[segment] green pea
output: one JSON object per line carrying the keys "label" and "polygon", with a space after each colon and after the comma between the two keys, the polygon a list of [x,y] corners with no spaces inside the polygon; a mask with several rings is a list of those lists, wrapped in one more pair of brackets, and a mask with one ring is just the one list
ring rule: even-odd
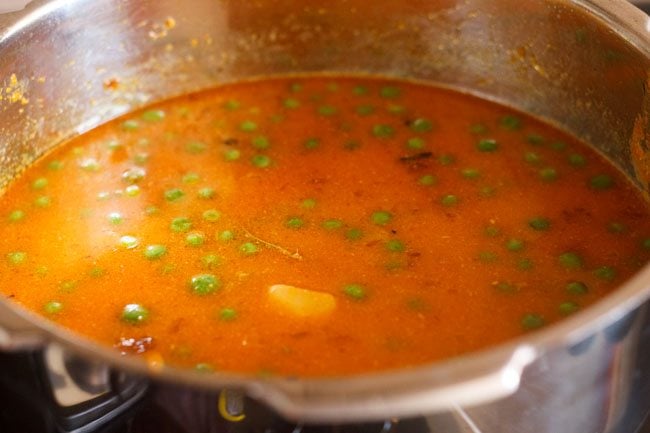
{"label": "green pea", "polygon": [[567,301],[560,304],[558,308],[559,313],[563,315],[569,315],[579,310],[579,305],[576,303],[571,301]]}
{"label": "green pea", "polygon": [[357,301],[362,300],[366,297],[366,291],[365,287],[359,284],[349,284],[345,286],[343,290],[345,295],[352,299]]}
{"label": "green pea", "polygon": [[190,172],[185,174],[184,174],[182,178],[182,183],[187,184],[194,184],[198,182],[201,179],[199,173]]}
{"label": "green pea", "polygon": [[397,271],[403,268],[405,264],[401,261],[395,260],[391,260],[384,265],[384,267],[387,271],[392,272]]}
{"label": "green pea", "polygon": [[627,227],[623,224],[618,222],[612,222],[607,225],[607,230],[611,233],[618,234],[623,233],[627,231]]}
{"label": "green pea", "polygon": [[364,86],[358,85],[356,86],[354,86],[352,90],[353,94],[359,96],[367,95],[368,93],[368,88]]}
{"label": "green pea", "polygon": [[363,116],[367,116],[373,113],[374,113],[375,109],[373,106],[369,105],[359,105],[361,106],[357,106],[355,110],[358,115]]}
{"label": "green pea", "polygon": [[502,293],[507,294],[513,294],[518,292],[520,288],[516,285],[510,282],[506,281],[500,281],[492,284],[495,288],[495,289]]}
{"label": "green pea", "polygon": [[429,174],[421,176],[418,180],[419,185],[428,186],[432,186],[436,184],[437,182],[437,178],[433,175]]}
{"label": "green pea", "polygon": [[239,128],[241,131],[246,132],[252,132],[258,129],[258,125],[253,121],[249,120],[247,120],[240,123]]}
{"label": "green pea", "polygon": [[330,219],[322,222],[322,227],[328,230],[334,230],[342,228],[344,224],[341,220],[337,219]]}
{"label": "green pea", "polygon": [[205,221],[210,222],[214,222],[218,221],[221,217],[221,212],[215,209],[209,209],[205,211],[204,211],[202,215],[202,217]]}
{"label": "green pea", "polygon": [[41,190],[45,188],[48,184],[48,180],[43,177],[39,177],[41,178],[38,178],[32,182],[32,189],[37,190]]}
{"label": "green pea", "polygon": [[303,144],[306,149],[312,150],[317,148],[320,144],[320,140],[317,138],[310,138],[306,140],[305,140]]}
{"label": "green pea", "polygon": [[456,158],[454,155],[446,154],[442,154],[438,157],[438,161],[441,165],[445,166],[453,164],[456,160]]}
{"label": "green pea", "polygon": [[236,310],[232,308],[224,308],[219,311],[219,320],[227,322],[232,321],[236,319],[238,315]]}
{"label": "green pea", "polygon": [[185,149],[188,153],[193,154],[198,154],[202,153],[207,149],[207,145],[205,143],[197,141],[191,141],[186,144]]}
{"label": "green pea", "polygon": [[241,152],[237,149],[228,149],[224,151],[223,155],[225,160],[229,162],[235,161],[239,159],[241,156]]}
{"label": "green pea", "polygon": [[609,266],[601,266],[593,271],[593,273],[597,278],[610,281],[616,278],[617,274],[616,270],[613,268]]}
{"label": "green pea", "polygon": [[386,225],[392,220],[393,216],[390,212],[383,210],[378,210],[380,211],[376,211],[371,214],[371,220],[374,224],[379,225]]}
{"label": "green pea", "polygon": [[356,228],[352,228],[348,230],[347,230],[345,234],[345,237],[350,240],[358,240],[362,238],[363,236],[363,231],[360,229]]}
{"label": "green pea", "polygon": [[579,28],[575,30],[574,35],[576,42],[581,44],[585,43],[588,39],[588,33],[587,29],[583,28]]}
{"label": "green pea", "polygon": [[148,309],[143,306],[139,304],[132,303],[125,305],[122,311],[121,316],[122,321],[134,325],[146,322],[149,318],[150,314]]}
{"label": "green pea", "polygon": [[470,168],[466,168],[461,170],[461,174],[464,178],[469,179],[476,179],[480,177],[481,175],[480,171],[478,169]]}
{"label": "green pea", "polygon": [[251,162],[255,167],[260,168],[266,168],[270,166],[272,162],[271,158],[265,155],[260,154],[256,155],[255,155],[251,158]]}
{"label": "green pea", "polygon": [[291,83],[289,87],[290,91],[295,93],[299,92],[303,89],[303,85],[301,83],[297,83]]}
{"label": "green pea", "polygon": [[192,277],[189,282],[189,285],[192,292],[193,293],[199,296],[204,296],[213,293],[217,290],[221,288],[221,281],[215,276],[211,274],[200,274]]}
{"label": "green pea", "polygon": [[604,174],[600,174],[591,178],[589,182],[590,187],[595,190],[606,190],[611,188],[614,186],[614,182],[612,178],[608,175]]}
{"label": "green pea", "polygon": [[134,184],[138,182],[144,178],[145,174],[145,170],[139,167],[135,167],[125,170],[121,177],[123,181],[129,184]]}
{"label": "green pea", "polygon": [[539,177],[545,182],[552,182],[556,180],[557,180],[558,176],[557,170],[551,167],[545,167],[539,171]]}
{"label": "green pea", "polygon": [[485,186],[481,186],[479,191],[479,195],[484,198],[488,198],[492,197],[496,195],[496,188],[488,185],[483,185]]}
{"label": "green pea", "polygon": [[127,235],[120,237],[119,242],[120,246],[125,249],[132,249],[136,248],[139,244],[139,240],[136,237],[128,235]]}
{"label": "green pea", "polygon": [[55,315],[59,313],[63,310],[63,305],[61,302],[53,300],[46,303],[43,307],[43,311],[47,314],[51,315]]}
{"label": "green pea", "polygon": [[71,293],[77,288],[78,284],[78,282],[73,280],[65,280],[61,282],[59,286],[60,290],[64,292],[65,293]]}
{"label": "green pea", "polygon": [[520,270],[525,271],[530,270],[534,268],[534,263],[531,259],[527,258],[522,258],[517,261],[516,267]]}
{"label": "green pea", "polygon": [[144,255],[147,259],[152,260],[157,260],[163,257],[167,252],[166,246],[158,244],[148,245],[144,251]]}
{"label": "green pea", "polygon": [[213,188],[209,187],[204,187],[198,190],[198,197],[206,200],[214,198],[216,192]]}
{"label": "green pea", "polygon": [[160,271],[162,275],[168,275],[174,272],[176,268],[176,265],[172,263],[165,263],[162,267]]}
{"label": "green pea", "polygon": [[39,207],[40,208],[46,208],[50,206],[51,204],[51,198],[48,196],[38,196],[34,202],[35,206]]}
{"label": "green pea", "polygon": [[173,219],[170,225],[171,230],[178,233],[182,232],[186,232],[190,230],[192,226],[192,223],[189,218],[185,217],[178,217]]}
{"label": "green pea", "polygon": [[377,124],[372,127],[372,133],[375,137],[384,139],[385,138],[389,138],[393,137],[395,133],[395,129],[391,126],[386,124]]}
{"label": "green pea", "polygon": [[95,266],[89,271],[88,275],[93,278],[99,278],[105,275],[106,272],[105,269]]}
{"label": "green pea", "polygon": [[484,263],[494,263],[498,261],[498,256],[496,253],[489,251],[483,251],[478,254],[478,260]]}
{"label": "green pea", "polygon": [[524,155],[524,161],[531,164],[537,164],[541,162],[541,158],[537,153],[533,152],[526,152]]}
{"label": "green pea", "polygon": [[241,107],[241,103],[239,101],[235,100],[228,100],[223,103],[222,107],[227,110],[229,111],[233,111],[238,109]]}
{"label": "green pea", "polygon": [[24,211],[20,210],[14,210],[9,213],[8,218],[9,222],[18,222],[24,219],[26,215]]}
{"label": "green pea", "polygon": [[54,161],[50,161],[47,166],[48,170],[53,171],[59,171],[64,167],[64,163],[62,161],[56,160],[52,160]]}
{"label": "green pea", "polygon": [[173,189],[169,189],[164,192],[164,198],[169,202],[174,202],[184,197],[185,194],[181,189],[177,188],[171,188]]}
{"label": "green pea", "polygon": [[295,216],[291,217],[290,217],[285,221],[285,225],[287,228],[294,229],[299,229],[304,226],[304,221],[302,218]]}
{"label": "green pea", "polygon": [[522,317],[521,322],[521,326],[526,330],[530,330],[537,329],[545,325],[545,321],[540,315],[533,313],[528,313]]}
{"label": "green pea", "polygon": [[259,248],[254,243],[250,242],[247,242],[240,245],[239,250],[241,254],[247,256],[251,256],[256,254],[259,252]]}
{"label": "green pea", "polygon": [[49,271],[49,269],[45,266],[37,266],[35,272],[39,277],[44,277],[48,275]]}
{"label": "green pea", "polygon": [[457,205],[459,200],[457,196],[452,194],[444,195],[441,199],[441,204],[446,207],[452,207]]}
{"label": "green pea", "polygon": [[401,114],[405,112],[406,110],[407,109],[403,106],[401,105],[391,104],[387,107],[387,111],[392,114]]}
{"label": "green pea", "polygon": [[494,152],[499,149],[499,145],[497,141],[493,139],[481,139],[477,144],[477,149],[481,152]]}
{"label": "green pea", "polygon": [[129,186],[125,188],[125,194],[129,197],[135,197],[139,195],[141,191],[140,188],[136,185],[129,185]]}
{"label": "green pea", "polygon": [[481,123],[476,123],[469,126],[469,132],[475,135],[486,134],[489,130],[489,129],[485,124]]}
{"label": "green pea", "polygon": [[204,268],[208,269],[212,269],[220,265],[223,261],[223,259],[219,256],[215,254],[206,254],[201,258],[201,262]]}
{"label": "green pea", "polygon": [[544,144],[545,140],[542,136],[532,133],[534,134],[529,134],[527,137],[527,142],[533,145],[540,145]]}
{"label": "green pea", "polygon": [[387,241],[385,245],[385,246],[388,251],[393,252],[402,252],[406,249],[402,241],[394,239]]}
{"label": "green pea", "polygon": [[203,233],[199,232],[192,232],[194,233],[189,233],[186,237],[186,245],[194,247],[198,247],[203,245],[205,241],[205,236]]}
{"label": "green pea", "polygon": [[267,149],[270,147],[270,143],[269,139],[265,136],[257,136],[252,139],[252,146],[256,149],[262,150]]}
{"label": "green pea", "polygon": [[529,227],[537,231],[544,231],[548,230],[551,226],[551,224],[550,220],[544,217],[535,217],[531,219],[528,222]]}
{"label": "green pea", "polygon": [[582,167],[586,165],[586,161],[585,157],[579,154],[572,154],[568,156],[568,161],[571,166],[576,167]]}
{"label": "green pea", "polygon": [[321,105],[323,106],[319,106],[317,110],[318,114],[322,115],[323,116],[331,116],[337,113],[337,109],[334,107],[330,105]]}
{"label": "green pea", "polygon": [[484,232],[486,236],[491,237],[496,237],[500,235],[501,231],[497,226],[493,225],[489,225],[485,227]]}
{"label": "green pea", "polygon": [[412,137],[407,140],[407,148],[413,150],[422,150],[425,146],[425,142],[422,138],[416,137]]}
{"label": "green pea", "polygon": [[285,100],[284,98],[283,105],[284,107],[290,109],[295,109],[299,107],[300,106],[300,102],[297,99],[293,98],[286,98]]}
{"label": "green pea", "polygon": [[215,369],[213,368],[215,367],[208,363],[198,363],[193,367],[196,372],[204,374],[213,373]]}
{"label": "green pea", "polygon": [[108,219],[111,224],[116,225],[122,224],[124,220],[124,218],[122,214],[118,212],[112,212],[108,214]]}
{"label": "green pea", "polygon": [[133,119],[132,119],[124,121],[121,125],[122,129],[125,131],[127,131],[131,132],[136,131],[139,129],[140,125],[138,121]]}
{"label": "green pea", "polygon": [[222,230],[218,235],[218,239],[222,241],[229,241],[234,239],[235,238],[235,234],[233,231],[229,230]]}
{"label": "green pea", "polygon": [[523,250],[525,245],[523,241],[520,239],[512,238],[508,240],[506,244],[506,248],[510,251],[516,252],[519,251]]}
{"label": "green pea", "polygon": [[433,129],[433,125],[431,121],[423,118],[418,118],[411,122],[409,126],[411,130],[418,133],[422,133],[431,131]]}
{"label": "green pea", "polygon": [[397,98],[401,95],[401,91],[398,87],[392,86],[385,86],[381,88],[379,93],[381,97],[389,99]]}
{"label": "green pea", "polygon": [[583,282],[575,281],[571,281],[573,282],[569,282],[566,286],[566,291],[571,294],[575,295],[579,295],[586,294],[589,290],[587,286]]}
{"label": "green pea", "polygon": [[567,144],[565,142],[561,141],[556,141],[552,143],[551,144],[551,148],[555,150],[560,151],[564,150],[567,148]]}
{"label": "green pea", "polygon": [[559,262],[564,268],[571,269],[577,269],[583,267],[583,261],[581,257],[577,253],[573,252],[565,252],[558,257]]}
{"label": "green pea", "polygon": [[14,251],[16,252],[11,252],[7,254],[7,258],[10,264],[14,265],[18,265],[23,263],[26,259],[27,257],[27,253],[20,251]]}
{"label": "green pea", "polygon": [[165,117],[165,112],[159,109],[155,109],[153,110],[148,110],[143,113],[141,117],[144,121],[149,122],[158,122],[164,119]]}
{"label": "green pea", "polygon": [[346,141],[346,142],[343,147],[347,150],[352,151],[357,149],[360,148],[361,144],[358,141],[354,140],[349,140],[351,141]]}
{"label": "green pea", "polygon": [[311,198],[305,198],[301,203],[301,207],[305,208],[306,209],[313,209],[316,205],[317,203],[315,199]]}
{"label": "green pea", "polygon": [[650,238],[644,238],[641,243],[641,247],[646,250],[650,250]]}
{"label": "green pea", "polygon": [[510,131],[515,131],[521,129],[522,125],[522,121],[519,117],[512,115],[506,115],[501,117],[499,121],[499,125],[503,128]]}
{"label": "green pea", "polygon": [[148,205],[145,209],[145,213],[147,216],[151,216],[155,215],[159,213],[159,208],[153,205]]}

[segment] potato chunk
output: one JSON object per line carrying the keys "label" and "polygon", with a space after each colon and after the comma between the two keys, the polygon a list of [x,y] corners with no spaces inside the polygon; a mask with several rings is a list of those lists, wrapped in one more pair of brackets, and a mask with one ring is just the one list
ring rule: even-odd
{"label": "potato chunk", "polygon": [[300,317],[322,317],[332,312],[336,306],[336,301],[333,295],[326,293],[283,284],[269,286],[268,292],[269,298],[272,303],[286,311]]}

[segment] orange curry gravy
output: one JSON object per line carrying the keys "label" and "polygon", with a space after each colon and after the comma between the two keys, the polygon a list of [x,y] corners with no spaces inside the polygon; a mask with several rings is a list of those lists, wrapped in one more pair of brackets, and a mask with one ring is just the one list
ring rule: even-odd
{"label": "orange curry gravy", "polygon": [[350,77],[307,77],[240,83],[162,103],[108,124],[75,139],[40,160],[8,189],[0,202],[0,288],[7,297],[65,326],[128,354],[137,353],[173,365],[210,370],[314,376],[342,375],[421,364],[483,348],[562,319],[613,290],[650,259],[650,211],[639,192],[609,163],[581,143],[525,115],[467,95],[411,83]]}

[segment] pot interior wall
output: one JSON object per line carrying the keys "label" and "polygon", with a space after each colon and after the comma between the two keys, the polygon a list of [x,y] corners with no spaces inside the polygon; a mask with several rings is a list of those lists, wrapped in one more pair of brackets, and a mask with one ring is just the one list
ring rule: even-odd
{"label": "pot interior wall", "polygon": [[32,2],[29,10],[0,16],[0,162],[0,188],[6,185],[25,165],[61,141],[147,103],[211,87],[229,81],[272,75],[317,72],[379,74],[433,82],[484,96],[543,117],[602,150],[647,191],[650,174],[646,129],[650,104],[646,96],[648,61],[634,46],[643,43],[636,35],[611,31],[582,8],[566,1],[476,0],[420,0],[407,2],[350,0],[304,2],[300,7],[292,0],[255,2],[196,0],[182,5],[172,0],[152,1],[79,1]]}

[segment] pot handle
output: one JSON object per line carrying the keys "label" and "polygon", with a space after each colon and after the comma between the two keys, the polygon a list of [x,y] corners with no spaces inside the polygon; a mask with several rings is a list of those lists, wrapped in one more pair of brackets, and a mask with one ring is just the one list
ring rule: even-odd
{"label": "pot handle", "polygon": [[510,396],[518,390],[523,370],[539,356],[538,351],[532,346],[522,345],[509,352],[501,352],[487,360],[483,357],[481,363],[460,361],[458,366],[450,362],[448,371],[442,374],[425,368],[408,372],[345,380],[296,382],[268,380],[249,390],[251,396],[266,402],[284,416],[291,419],[306,422],[349,422],[385,420],[390,417],[411,417],[452,410],[459,407],[468,407],[486,403]]}
{"label": "pot handle", "polygon": [[0,300],[0,350],[7,351],[13,351],[40,348],[45,344],[46,338],[44,332],[40,331],[36,325],[29,320],[29,317],[16,310]]}

